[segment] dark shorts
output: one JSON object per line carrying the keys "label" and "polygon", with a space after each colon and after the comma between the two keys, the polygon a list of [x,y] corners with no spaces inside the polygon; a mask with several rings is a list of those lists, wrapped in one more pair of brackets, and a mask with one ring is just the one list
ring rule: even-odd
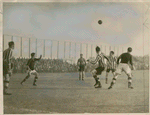
{"label": "dark shorts", "polygon": [[9,66],[7,62],[3,61],[3,75],[4,75],[8,74]]}
{"label": "dark shorts", "polygon": [[115,72],[117,70],[115,69],[108,69],[105,71],[109,73],[110,71]]}
{"label": "dark shorts", "polygon": [[80,65],[79,68],[80,73],[81,72],[85,70],[85,66],[84,65]]}
{"label": "dark shorts", "polygon": [[97,73],[96,71],[97,76],[98,75],[102,75],[101,74],[105,69],[105,67],[100,67],[96,68]]}
{"label": "dark shorts", "polygon": [[[9,67],[8,63],[4,61],[3,64],[3,75],[9,74]],[[13,67],[13,63],[11,63],[11,70]]]}

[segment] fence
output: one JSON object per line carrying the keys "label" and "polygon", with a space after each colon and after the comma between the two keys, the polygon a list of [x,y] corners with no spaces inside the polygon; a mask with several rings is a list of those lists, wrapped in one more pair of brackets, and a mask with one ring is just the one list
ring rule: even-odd
{"label": "fence", "polygon": [[102,52],[103,52],[107,55],[109,54],[110,50],[113,50],[117,56],[121,54],[122,52],[126,51],[126,48],[122,47],[120,47],[112,46],[100,43],[84,43],[68,41],[54,40],[42,39],[28,38],[15,36],[7,35],[3,35],[3,47],[4,51],[7,47],[8,49],[8,42],[10,41],[14,41],[15,43],[14,57],[24,57],[28,58],[30,57],[30,53],[35,52],[36,54],[36,56],[43,55],[44,58],[59,59],[68,59],[77,60],[77,58],[79,58],[81,52],[83,54],[85,58],[95,57],[96,55],[95,48],[97,45],[101,47]]}

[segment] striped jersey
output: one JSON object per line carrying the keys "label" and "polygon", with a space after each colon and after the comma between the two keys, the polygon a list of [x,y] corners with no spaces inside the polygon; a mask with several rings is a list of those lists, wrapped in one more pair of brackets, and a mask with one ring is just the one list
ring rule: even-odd
{"label": "striped jersey", "polygon": [[[107,61],[107,69],[116,69],[117,63],[117,58],[115,57],[110,56],[108,57],[110,61],[110,63]],[[111,65],[109,64],[111,63]]]}
{"label": "striped jersey", "polygon": [[98,62],[100,68],[101,67],[105,67],[106,65],[104,59],[105,57],[108,61],[109,60],[107,56],[106,56],[102,53],[100,54],[98,54],[95,60],[90,63],[95,64]]}
{"label": "striped jersey", "polygon": [[3,51],[3,61],[9,65],[9,68],[11,68],[11,63],[12,55],[13,51],[9,48]]}

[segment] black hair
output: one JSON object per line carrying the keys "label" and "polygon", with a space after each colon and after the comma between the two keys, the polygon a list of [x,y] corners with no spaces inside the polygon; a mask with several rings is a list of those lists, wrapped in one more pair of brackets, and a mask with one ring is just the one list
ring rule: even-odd
{"label": "black hair", "polygon": [[31,57],[33,57],[35,54],[36,53],[31,53]]}
{"label": "black hair", "polygon": [[114,54],[114,51],[110,51],[110,53]]}
{"label": "black hair", "polygon": [[100,51],[100,47],[98,45],[96,48],[96,52],[99,52]]}
{"label": "black hair", "polygon": [[129,51],[127,52],[132,52],[132,48],[130,47],[129,46],[127,50]]}
{"label": "black hair", "polygon": [[14,45],[14,42],[12,41],[11,40],[8,44],[10,48],[12,45]]}

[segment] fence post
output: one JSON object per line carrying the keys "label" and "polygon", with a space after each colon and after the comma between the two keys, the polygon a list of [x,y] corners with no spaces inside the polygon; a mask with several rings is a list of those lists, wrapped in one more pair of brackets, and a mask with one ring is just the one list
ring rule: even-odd
{"label": "fence post", "polygon": [[69,58],[71,58],[71,41],[69,44]]}
{"label": "fence post", "polygon": [[122,46],[122,54],[124,52],[124,48]]}
{"label": "fence post", "polygon": [[106,44],[105,46],[105,55],[106,53]]}
{"label": "fence post", "polygon": [[66,46],[66,42],[64,40],[64,60],[65,58],[65,54]]}
{"label": "fence post", "polygon": [[29,39],[29,59],[30,57],[30,37]]}
{"label": "fence post", "polygon": [[51,40],[51,60],[52,58],[52,54],[53,48],[52,50],[53,44],[53,40]]}
{"label": "fence post", "polygon": [[22,38],[21,36],[21,40],[20,49],[20,55],[22,58]]}
{"label": "fence post", "polygon": [[45,38],[44,40],[43,43],[44,41],[43,52],[43,57],[45,57]]}
{"label": "fence post", "polygon": [[57,60],[59,57],[59,40],[57,43]]}
{"label": "fence post", "polygon": [[111,45],[109,48],[109,53],[111,50]]}
{"label": "fence post", "polygon": [[88,44],[86,44],[86,59],[88,56]]}
{"label": "fence post", "polygon": [[80,55],[82,52],[82,43],[80,43]]}
{"label": "fence post", "polygon": [[13,35],[11,38],[12,42],[13,40]]}
{"label": "fence post", "polygon": [[114,47],[114,51],[116,54],[115,49],[115,45]]}
{"label": "fence post", "polygon": [[92,49],[93,45],[91,43],[91,58],[92,56]]}
{"label": "fence post", "polygon": [[4,50],[4,33],[3,35],[3,52]]}
{"label": "fence post", "polygon": [[76,42],[75,44],[75,61],[76,59]]}
{"label": "fence post", "polygon": [[117,53],[119,57],[119,45],[117,48]]}
{"label": "fence post", "polygon": [[36,55],[37,57],[37,38],[36,40],[36,46],[35,44]]}

